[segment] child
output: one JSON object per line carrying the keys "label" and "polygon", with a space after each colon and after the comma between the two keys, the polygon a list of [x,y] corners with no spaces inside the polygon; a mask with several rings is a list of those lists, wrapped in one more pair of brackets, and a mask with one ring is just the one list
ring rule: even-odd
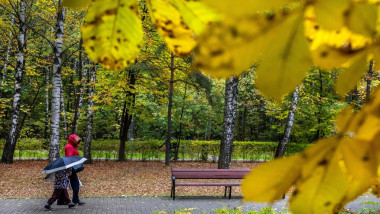
{"label": "child", "polygon": [[70,176],[72,172],[72,168],[68,168],[70,169],[66,169],[55,172],[54,189],[53,195],[51,197],[47,202],[47,204],[43,207],[49,210],[53,210],[52,209],[51,205],[56,201],[59,196],[62,196],[62,199],[68,204],[68,208],[74,207],[76,205],[75,204],[71,202],[67,189],[68,184],[69,180],[68,176]]}

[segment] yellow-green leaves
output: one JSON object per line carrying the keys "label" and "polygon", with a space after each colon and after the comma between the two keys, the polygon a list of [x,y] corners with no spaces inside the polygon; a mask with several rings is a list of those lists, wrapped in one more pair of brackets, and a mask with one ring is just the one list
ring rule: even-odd
{"label": "yellow-green leaves", "polygon": [[294,14],[287,17],[285,21],[272,29],[272,30],[265,38],[271,42],[263,51],[263,56],[256,71],[257,73],[256,84],[259,90],[269,97],[281,100],[282,96],[292,91],[306,76],[308,69],[311,64],[309,48],[308,44],[304,35],[303,18],[301,14]]}
{"label": "yellow-green leaves", "polygon": [[228,14],[229,16],[238,17],[244,17],[257,14],[257,12],[261,11],[267,11],[271,10],[274,11],[288,4],[293,3],[298,1],[296,0],[267,0],[263,1],[253,0],[233,0],[235,1],[227,0],[221,0],[217,1],[213,0],[204,0],[207,4],[217,9],[224,14]]}
{"label": "yellow-green leaves", "polygon": [[183,57],[189,55],[195,46],[196,44],[195,40],[195,36],[193,32],[185,23],[179,12],[166,0],[150,0],[146,2],[148,6],[154,24],[157,29],[158,33],[162,36],[168,47],[175,55]]}
{"label": "yellow-green leaves", "polygon": [[107,69],[121,69],[125,67],[138,56],[140,43],[141,43],[143,35],[141,22],[138,13],[138,6],[136,0],[121,0],[117,1],[109,0],[102,0],[94,3],[86,15],[86,22],[82,28],[82,35],[84,42],[84,46],[90,58],[94,61],[102,63]]}
{"label": "yellow-green leaves", "polygon": [[63,6],[66,7],[77,9],[79,9],[87,7],[92,1],[93,0],[64,0],[63,2]]}
{"label": "yellow-green leaves", "polygon": [[[143,36],[142,25],[139,15],[138,0],[121,0],[117,1],[107,0],[96,0],[89,10],[86,16],[86,20],[82,30],[84,46],[90,58],[94,61],[102,63],[108,69],[123,69],[132,62],[138,55]],[[198,1],[168,0],[146,0],[153,22],[158,32],[162,36],[168,47],[175,55],[182,57],[188,56],[196,45],[195,34],[202,32],[206,25],[219,18],[217,14]],[[80,1],[65,0],[65,5],[75,8],[83,7],[92,1],[89,0]]]}
{"label": "yellow-green leaves", "polygon": [[[321,213],[337,213],[343,208],[345,204],[359,196],[368,190],[371,186],[375,186],[373,190],[377,195],[379,188],[375,185],[379,184],[378,170],[380,166],[380,142],[378,139],[380,135],[380,86],[375,91],[374,98],[370,103],[366,105],[360,113],[351,116],[351,109],[344,110],[338,119],[338,125],[339,135],[335,137],[331,137],[320,141],[300,154],[293,157],[275,160],[271,163],[266,163],[254,169],[244,180],[242,184],[242,190],[244,195],[244,199],[248,200],[272,202],[277,199],[279,194],[286,192],[293,184],[295,189],[289,202],[290,211],[294,213],[316,214]],[[261,196],[255,194],[256,188]],[[274,194],[273,189],[279,190]],[[278,181],[284,179],[283,183]]]}

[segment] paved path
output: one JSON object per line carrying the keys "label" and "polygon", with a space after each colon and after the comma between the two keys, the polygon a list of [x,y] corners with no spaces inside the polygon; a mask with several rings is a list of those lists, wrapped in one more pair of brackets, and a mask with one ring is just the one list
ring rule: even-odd
{"label": "paved path", "polygon": [[[20,214],[27,213],[31,214],[44,213],[58,213],[89,214],[148,214],[152,213],[167,214],[165,213],[172,214],[176,210],[187,208],[195,208],[191,213],[216,213],[213,209],[228,207],[229,209],[241,206],[244,212],[249,211],[258,210],[271,205],[266,204],[252,203],[241,203],[241,197],[233,197],[231,200],[223,198],[213,197],[197,197],[187,196],[185,197],[177,196],[175,202],[169,197],[108,197],[86,198],[82,199],[87,203],[83,206],[78,206],[74,208],[68,209],[67,206],[58,206],[54,204],[51,206],[55,209],[52,211],[46,211],[43,207],[47,200],[47,198],[16,199],[0,199],[0,214]],[[375,209],[380,211],[380,199],[379,199],[371,195],[367,196],[362,196],[345,206],[348,208],[358,211],[365,208]],[[285,199],[272,204],[271,206],[281,212],[286,205],[287,199]],[[360,203],[369,201],[372,203],[362,204]]]}

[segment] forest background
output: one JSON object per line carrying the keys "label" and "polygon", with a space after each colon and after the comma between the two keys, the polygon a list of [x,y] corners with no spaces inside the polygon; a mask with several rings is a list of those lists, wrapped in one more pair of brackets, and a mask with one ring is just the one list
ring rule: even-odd
{"label": "forest background", "polygon": [[[222,139],[225,81],[221,79],[213,79],[191,68],[192,57],[183,58],[173,57],[151,22],[147,10],[141,2],[140,8],[144,25],[144,40],[140,55],[132,66],[120,71],[108,70],[97,64],[90,61],[83,50],[80,29],[84,21],[85,11],[66,9],[65,26],[61,69],[62,73],[61,110],[61,124],[60,135],[65,140],[70,133],[76,133],[81,136],[86,137],[88,103],[90,86],[94,86],[93,105],[93,139],[120,139],[125,118],[132,116],[129,137],[137,140],[160,139],[164,141],[167,135],[168,92],[170,80],[171,59],[175,68],[172,115],[172,136],[177,139],[218,140]],[[25,45],[25,72],[22,82],[20,118],[17,138],[36,138],[47,142],[50,138],[50,131],[51,79],[54,60],[54,43],[57,20],[58,2],[52,1],[30,1],[26,6],[27,41]],[[336,133],[335,122],[337,113],[348,104],[354,104],[358,110],[365,103],[372,87],[377,85],[380,77],[369,68],[369,73],[343,100],[335,93],[334,86],[340,70],[328,71],[313,67],[300,86],[298,101],[290,141],[297,143],[309,143]],[[278,142],[282,139],[291,103],[291,93],[280,102],[265,98],[255,87],[255,75],[253,69],[241,75],[238,90],[238,97],[235,141],[269,141]],[[4,145],[9,134],[17,59],[18,20],[15,5],[3,4],[1,8],[1,41],[0,52],[2,64],[0,94],[0,144]],[[133,92],[134,107],[126,105]],[[90,75],[96,69],[96,81],[91,82]]]}
{"label": "forest background", "polygon": [[[12,163],[16,145],[19,139],[32,138],[43,139],[49,150],[49,161],[59,158],[61,135],[64,140],[71,132],[84,136],[84,156],[91,160],[91,139],[120,139],[119,159],[124,161],[126,141],[133,138],[139,140],[159,139],[165,141],[165,165],[169,165],[170,141],[184,139],[220,140],[219,168],[228,168],[234,139],[245,141],[281,141],[278,148],[284,150],[288,139],[298,144],[319,141],[301,154],[264,164],[251,172],[260,176],[248,176],[243,184],[246,199],[272,201],[281,198],[289,186],[296,185],[291,206],[292,210],[304,210],[303,196],[313,196],[308,209],[332,213],[373,185],[378,184],[379,148],[376,138],[379,133],[378,97],[370,98],[372,88],[378,85],[379,77],[373,71],[378,69],[378,8],[377,1],[360,1],[340,0],[330,4],[326,0],[304,1],[277,1],[240,3],[232,5],[228,3],[217,5],[211,1],[204,1],[223,12],[217,13],[197,1],[147,1],[96,1],[86,14],[85,10],[72,10],[62,7],[61,2],[37,0],[2,1],[0,11],[2,19],[0,48],[4,67],[1,72],[0,135],[5,140],[1,163]],[[86,0],[76,2],[65,0],[70,7],[86,7],[92,1]],[[290,178],[272,177],[273,173],[294,172]],[[322,198],[325,192],[338,184],[339,189],[327,198]],[[194,55],[191,50],[199,43]],[[337,18],[337,22],[331,23],[330,18]],[[200,34],[205,28],[209,34]],[[229,5],[237,10],[228,10]],[[223,80],[209,77],[228,78]],[[339,118],[337,114],[343,107]],[[353,108],[344,108],[350,104]]]}

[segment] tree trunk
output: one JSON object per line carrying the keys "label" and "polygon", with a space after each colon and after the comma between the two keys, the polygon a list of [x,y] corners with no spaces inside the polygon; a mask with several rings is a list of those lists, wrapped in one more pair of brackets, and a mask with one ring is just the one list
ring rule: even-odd
{"label": "tree trunk", "polygon": [[373,62],[371,59],[369,66],[369,68],[366,79],[367,86],[366,87],[366,103],[368,103],[370,99],[371,88],[372,84],[373,67]]}
{"label": "tree trunk", "polygon": [[60,11],[57,12],[57,16],[56,33],[54,51],[54,60],[52,78],[52,92],[51,115],[51,120],[50,129],[51,127],[50,136],[50,143],[49,158],[49,162],[50,162],[60,157],[59,150],[60,130],[60,96],[62,80],[61,79],[62,53],[64,26],[65,12],[65,8],[60,9],[61,1],[59,0],[58,3],[58,7]]}
{"label": "tree trunk", "polygon": [[171,133],[171,123],[172,105],[173,94],[174,82],[174,74],[175,70],[174,63],[174,55],[175,54],[171,53],[171,60],[170,69],[171,73],[170,80],[169,91],[168,102],[169,100],[168,107],[168,129],[167,136],[165,144],[166,149],[165,156],[165,166],[170,166],[170,161]]}
{"label": "tree trunk", "polygon": [[[4,86],[3,85],[5,81],[6,74],[9,58],[11,48],[12,38],[12,28],[9,33],[9,39],[7,48],[6,55],[4,63],[3,71],[1,75],[1,82],[0,86]],[[14,21],[14,15],[12,15],[11,22],[11,28],[13,27]],[[0,99],[2,96],[2,90],[0,90]]]}
{"label": "tree trunk", "polygon": [[174,160],[177,161],[178,159],[178,155],[179,151],[180,143],[182,132],[182,121],[185,107],[185,103],[187,92],[187,81],[185,84],[185,88],[183,98],[181,112],[179,124],[179,131],[177,141],[174,147]]}
{"label": "tree trunk", "polygon": [[285,128],[283,137],[281,141],[279,143],[275,154],[275,158],[283,156],[285,152],[286,146],[289,140],[291,132],[293,125],[295,113],[297,107],[297,103],[298,99],[299,88],[297,87],[293,93],[292,98],[290,109],[288,116],[287,121]]}
{"label": "tree trunk", "polygon": [[94,105],[93,98],[95,90],[96,73],[95,70],[97,68],[92,68],[90,74],[89,93],[88,103],[87,112],[87,126],[86,137],[84,147],[84,157],[87,158],[86,164],[87,163],[92,163],[91,148],[92,137],[93,119],[93,109]]}
{"label": "tree trunk", "polygon": [[237,108],[238,86],[239,81],[238,77],[232,77],[228,80],[226,80],[225,93],[224,115],[223,124],[223,134],[221,142],[220,149],[218,168],[221,169],[228,169],[231,159],[233,143],[234,138],[235,124]]}
{"label": "tree trunk", "polygon": [[[80,46],[79,63],[79,70],[78,68],[79,75],[80,79],[81,77],[81,82],[77,99],[76,104],[75,112],[73,121],[72,126],[72,133],[76,133],[77,132],[78,124],[78,119],[79,121],[82,106],[85,88],[86,82],[87,82],[86,77],[87,79],[88,66],[83,66],[83,64],[88,64],[87,60],[82,60],[82,44],[83,42],[81,38],[80,42]],[[84,69],[82,68],[85,67]]]}
{"label": "tree trunk", "polygon": [[68,132],[66,115],[65,108],[64,98],[63,87],[61,87],[60,94],[60,106],[62,114],[63,123],[64,129],[64,139],[68,139]]}
{"label": "tree trunk", "polygon": [[15,82],[13,99],[12,110],[10,125],[9,133],[7,141],[6,141],[1,161],[1,163],[12,164],[13,160],[14,153],[17,140],[17,129],[19,122],[19,117],[21,101],[21,97],[22,81],[24,73],[25,63],[24,57],[24,53],[26,46],[26,35],[25,12],[26,9],[24,0],[20,0],[19,5],[20,9],[19,14],[19,27],[18,48],[18,52],[17,63],[15,71]]}
{"label": "tree trunk", "polygon": [[133,91],[136,83],[136,80],[135,71],[130,70],[129,73],[129,85],[130,89],[127,91],[126,95],[126,99],[127,99],[125,103],[123,113],[124,111],[122,122],[120,141],[119,152],[119,156],[118,160],[121,161],[125,160],[125,142],[127,141],[128,137],[128,133],[129,129],[132,119],[131,109],[133,109],[135,104],[135,95]]}
{"label": "tree trunk", "polygon": [[48,135],[49,117],[49,94],[50,76],[50,72],[48,68],[46,70],[46,81],[45,98],[45,105],[46,103],[45,110],[45,124],[44,135],[44,139],[48,139]]}

